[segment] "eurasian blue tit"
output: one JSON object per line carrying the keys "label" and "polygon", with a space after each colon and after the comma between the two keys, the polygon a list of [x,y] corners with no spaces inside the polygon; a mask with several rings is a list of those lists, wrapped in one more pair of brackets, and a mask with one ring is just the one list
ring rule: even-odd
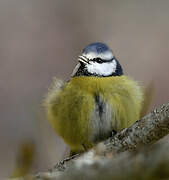
{"label": "eurasian blue tit", "polygon": [[48,119],[57,134],[63,138],[65,142],[70,146],[71,154],[82,152],[92,147],[97,143],[111,136],[112,132],[117,132],[129,126],[139,119],[143,98],[142,88],[138,84],[137,82],[128,77],[123,74],[123,70],[120,64],[109,47],[103,43],[97,42],[98,43],[93,43],[84,48],[81,55],[78,58],[78,62],[68,82],[64,82],[60,80],[55,80],[53,86],[49,91],[45,101],[45,103]]}

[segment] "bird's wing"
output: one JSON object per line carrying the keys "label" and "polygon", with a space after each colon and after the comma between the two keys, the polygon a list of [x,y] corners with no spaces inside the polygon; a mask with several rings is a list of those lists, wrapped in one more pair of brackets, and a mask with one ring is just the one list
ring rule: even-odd
{"label": "bird's wing", "polygon": [[48,92],[44,99],[43,104],[46,108],[47,107],[51,104],[52,104],[53,101],[56,100],[56,99],[58,95],[65,83],[61,80],[54,77],[53,80],[52,84],[48,90]]}

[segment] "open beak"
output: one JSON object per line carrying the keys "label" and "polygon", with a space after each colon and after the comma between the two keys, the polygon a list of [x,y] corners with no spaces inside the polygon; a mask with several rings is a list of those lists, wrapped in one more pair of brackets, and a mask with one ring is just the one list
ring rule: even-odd
{"label": "open beak", "polygon": [[90,64],[88,59],[84,56],[80,55],[78,58],[78,61],[83,63],[84,64]]}

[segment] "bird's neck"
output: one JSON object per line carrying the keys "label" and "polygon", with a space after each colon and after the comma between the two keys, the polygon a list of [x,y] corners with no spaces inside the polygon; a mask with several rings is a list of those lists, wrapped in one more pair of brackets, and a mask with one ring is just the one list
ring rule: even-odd
{"label": "bird's neck", "polygon": [[95,77],[91,76],[93,77],[84,76],[81,76],[77,77],[73,77],[70,82],[74,85],[80,88],[81,89],[85,90],[92,93],[101,92],[109,91],[110,89],[111,87],[112,89],[113,84],[116,86],[121,83],[121,80],[126,77],[124,76],[119,76],[103,77]]}

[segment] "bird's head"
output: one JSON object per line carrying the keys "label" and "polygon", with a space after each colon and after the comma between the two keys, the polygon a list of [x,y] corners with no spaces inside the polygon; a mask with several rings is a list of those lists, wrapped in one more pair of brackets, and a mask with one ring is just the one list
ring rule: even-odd
{"label": "bird's head", "polygon": [[94,43],[88,45],[88,46],[83,49],[82,53],[78,58],[79,63],[76,66],[72,74],[72,77],[79,76],[93,76],[102,77],[115,76],[119,76],[123,74],[123,71],[121,66],[114,56],[111,50],[107,45],[99,42]]}

